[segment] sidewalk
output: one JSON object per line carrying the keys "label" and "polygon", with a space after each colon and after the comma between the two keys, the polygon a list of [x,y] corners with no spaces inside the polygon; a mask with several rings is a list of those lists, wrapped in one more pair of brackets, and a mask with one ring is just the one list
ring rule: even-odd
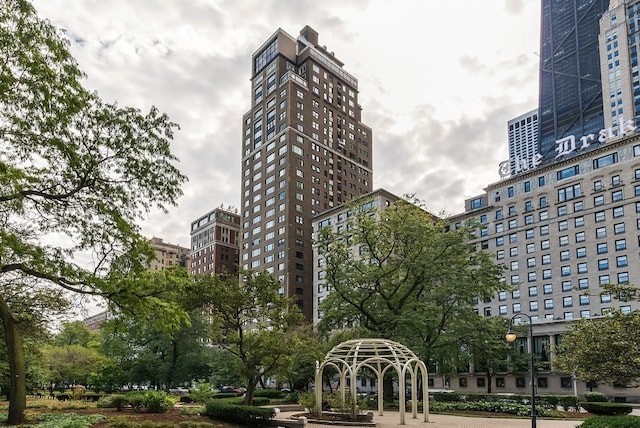
{"label": "sidewalk", "polygon": [[[440,428],[531,428],[531,419],[486,418],[468,417],[433,414],[429,414],[429,422],[424,422],[424,416],[421,412],[417,415],[417,419],[413,419],[411,412],[405,413],[405,425],[400,425],[400,416],[398,412],[385,411],[383,417],[374,412],[374,421],[378,428],[407,427]],[[551,420],[537,418],[537,428],[575,428],[583,422],[576,420],[569,421],[563,420]],[[307,428],[354,428],[351,426],[331,425],[308,423]],[[280,412],[275,419],[279,420],[290,420],[291,416],[300,412]]]}

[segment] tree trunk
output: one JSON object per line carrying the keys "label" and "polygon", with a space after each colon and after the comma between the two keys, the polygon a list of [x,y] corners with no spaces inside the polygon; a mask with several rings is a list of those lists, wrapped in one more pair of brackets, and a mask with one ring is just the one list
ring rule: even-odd
{"label": "tree trunk", "polygon": [[5,334],[5,339],[8,351],[9,369],[10,380],[9,385],[9,405],[7,425],[21,425],[26,422],[24,413],[26,406],[26,375],[24,351],[22,337],[17,327],[17,322],[6,301],[0,295],[0,317],[2,318]]}
{"label": "tree trunk", "polygon": [[254,393],[256,388],[257,380],[255,376],[251,376],[248,380],[247,388],[245,392],[243,403],[245,405],[252,405],[253,401]]}

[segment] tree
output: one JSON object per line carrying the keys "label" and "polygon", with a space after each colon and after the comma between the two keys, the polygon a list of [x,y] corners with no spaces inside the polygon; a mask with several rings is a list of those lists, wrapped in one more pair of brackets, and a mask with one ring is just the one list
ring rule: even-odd
{"label": "tree", "polygon": [[204,314],[212,298],[210,291],[191,277],[186,268],[174,267],[158,271],[149,271],[150,282],[163,285],[166,290],[164,299],[173,302],[189,315],[189,322],[185,322],[171,330],[153,325],[133,315],[120,316],[104,324],[101,330],[105,336],[103,349],[106,354],[117,360],[122,367],[126,367],[129,375],[129,381],[141,384],[150,384],[167,388],[189,382],[196,378],[207,378],[210,373],[210,348],[207,344],[211,340],[213,333],[211,324]]}
{"label": "tree", "polygon": [[267,272],[256,273],[252,272],[243,272],[239,284],[237,279],[205,275],[197,277],[197,281],[205,285],[211,290],[213,298],[211,302],[211,318],[218,332],[216,341],[222,348],[236,357],[238,362],[236,370],[246,383],[247,389],[244,400],[244,404],[251,404],[256,386],[261,377],[268,377],[282,371],[293,363],[291,352],[295,343],[294,327],[303,321],[301,312],[292,299],[287,298],[278,292],[282,284]]}
{"label": "tree", "polygon": [[146,239],[140,235],[136,221],[144,218],[151,208],[165,210],[181,195],[181,185],[186,179],[173,164],[177,159],[170,153],[170,142],[177,127],[154,107],[145,115],[136,109],[103,102],[98,95],[83,88],[81,80],[85,77],[68,50],[68,41],[49,23],[38,18],[32,5],[27,0],[0,0],[0,224],[0,317],[3,323],[11,376],[8,424],[24,424],[24,408],[26,403],[24,356],[19,326],[26,311],[17,311],[14,306],[37,301],[34,296],[67,292],[102,296],[120,310],[154,318],[156,322],[170,326],[188,318],[180,309],[158,298],[159,289],[139,277],[153,255]]}
{"label": "tree", "polygon": [[344,232],[334,232],[328,227],[320,229],[318,236],[319,254],[325,265],[327,287],[333,290],[320,306],[324,314],[319,326],[322,331],[327,332],[358,326],[373,335],[402,342],[417,353],[426,362],[450,359],[452,350],[457,353],[460,349],[460,339],[477,316],[474,312],[475,299],[489,297],[505,286],[499,282],[502,270],[486,252],[478,251],[468,245],[470,227],[450,230],[447,222],[434,217],[421,208],[421,202],[412,198],[411,202],[401,200],[380,212],[370,201],[357,201],[349,206],[350,220]]}
{"label": "tree", "polygon": [[[636,385],[640,376],[640,312],[636,311],[632,313],[625,314],[620,310],[612,310],[602,318],[588,319],[581,319],[572,325],[562,338],[554,364],[554,368],[561,373],[569,373],[581,380],[588,383],[608,383],[621,386]],[[604,284],[600,295],[608,295],[621,302],[640,301],[640,288],[632,284]]]}
{"label": "tree", "polygon": [[624,315],[621,311],[614,311],[605,317],[596,319],[582,319],[574,323],[562,337],[554,363],[555,369],[562,373],[570,373],[575,375],[577,379],[587,382],[607,383],[617,385],[635,385],[640,376],[640,313],[636,312]]}
{"label": "tree", "polygon": [[99,335],[96,333],[88,329],[86,325],[81,321],[72,321],[70,322],[64,322],[59,333],[54,336],[53,343],[56,346],[63,347],[65,346],[76,345],[89,348],[90,347],[94,348],[99,347],[100,343]]}
{"label": "tree", "polygon": [[75,345],[55,346],[46,346],[43,351],[43,356],[49,367],[49,378],[52,383],[64,385],[88,385],[91,378],[97,373],[110,363],[108,358],[97,350],[74,344]]}

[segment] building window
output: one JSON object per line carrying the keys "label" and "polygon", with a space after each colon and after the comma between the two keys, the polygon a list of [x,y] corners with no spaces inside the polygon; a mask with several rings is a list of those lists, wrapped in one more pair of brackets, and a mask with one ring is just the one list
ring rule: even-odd
{"label": "building window", "polygon": [[572,285],[571,280],[565,280],[567,281],[562,281],[562,291],[564,292],[571,291],[572,289]]}
{"label": "building window", "polygon": [[579,183],[573,185],[558,189],[557,193],[558,197],[558,201],[561,202],[573,199],[581,196],[581,188]]}
{"label": "building window", "polygon": [[588,289],[589,287],[589,285],[588,278],[580,278],[578,281],[578,288],[581,289]]}
{"label": "building window", "polygon": [[543,287],[543,292],[545,295],[554,293],[553,292],[553,288],[552,284],[544,284]]}
{"label": "building window", "polygon": [[614,225],[614,234],[621,234],[625,232],[625,224],[623,223],[618,223]]}
{"label": "building window", "polygon": [[615,202],[622,201],[623,197],[623,193],[622,190],[618,190],[611,193],[612,198],[612,202]]}
{"label": "building window", "polygon": [[605,243],[601,243],[597,244],[597,254],[604,254],[608,252],[608,246],[606,242]]}
{"label": "building window", "polygon": [[538,309],[538,302],[536,301],[530,301],[529,304],[529,310],[532,311],[537,311]]}
{"label": "building window", "polygon": [[[566,261],[570,259],[570,254],[569,250],[564,250],[560,252],[560,260],[562,261]],[[549,256],[549,260],[550,260],[550,256],[548,255],[546,256]]]}
{"label": "building window", "polygon": [[628,260],[626,255],[621,255],[623,256],[617,256],[616,259],[616,266],[619,267],[624,267],[628,266]]}
{"label": "building window", "polygon": [[563,307],[572,307],[573,305],[573,303],[572,296],[564,296],[563,299]]}
{"label": "building window", "polygon": [[554,305],[553,304],[553,299],[545,299],[544,301],[544,305],[545,309],[553,309]]}
{"label": "building window", "polygon": [[530,297],[536,296],[538,295],[538,291],[537,286],[530,286],[528,290],[529,290],[529,293],[528,293]]}
{"label": "building window", "polygon": [[576,243],[583,242],[586,240],[586,235],[584,231],[580,231],[582,232],[577,232],[575,235],[575,241]]}
{"label": "building window", "polygon": [[594,206],[600,206],[604,205],[604,196],[602,195],[598,195],[600,196],[596,196],[592,199],[594,199]]}
{"label": "building window", "polygon": [[561,205],[563,206],[558,206],[557,209],[558,216],[568,215],[566,214],[568,213],[567,206],[565,205]]}

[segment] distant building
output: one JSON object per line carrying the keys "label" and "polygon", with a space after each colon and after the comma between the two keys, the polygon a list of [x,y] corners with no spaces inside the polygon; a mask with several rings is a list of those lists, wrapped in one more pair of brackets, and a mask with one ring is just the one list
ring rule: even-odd
{"label": "distant building", "polygon": [[[150,268],[154,270],[162,270],[172,266],[188,267],[190,258],[189,253],[189,249],[176,244],[165,243],[162,238],[154,237],[150,239],[149,243],[155,254],[155,259],[151,261]],[[109,311],[103,311],[83,319],[83,323],[92,331],[98,331],[102,323],[117,316]]]}
{"label": "distant building", "polygon": [[233,275],[238,272],[239,254],[240,216],[230,209],[216,208],[191,223],[190,235],[191,241],[190,260],[190,270],[192,274],[212,274],[216,275],[225,273]]}
{"label": "distant building", "polygon": [[507,125],[508,133],[508,142],[510,173],[512,177],[523,172],[530,168],[537,151],[538,125],[538,110],[536,109],[508,121]]}
{"label": "distant building", "polygon": [[598,135],[599,131],[604,128],[603,100],[598,39],[600,28],[599,19],[609,7],[609,0],[542,0],[539,89],[539,124],[538,151],[542,156],[542,163],[547,164],[564,159],[564,154],[557,158],[556,141],[573,135],[576,139],[589,134]]}
{"label": "distant building", "polygon": [[99,331],[102,323],[113,318],[115,316],[111,312],[107,311],[103,311],[89,317],[83,319],[83,322],[88,329],[95,332]]}
{"label": "distant building", "polygon": [[162,238],[154,237],[150,240],[150,245],[155,252],[155,259],[151,262],[150,267],[155,270],[162,270],[172,266],[177,266],[186,267],[189,265],[190,255],[190,249],[176,244],[165,243]]}
{"label": "distant building", "polygon": [[[366,205],[367,209],[374,210],[379,213],[402,198],[391,193],[384,189],[379,189],[358,198],[348,205],[342,205],[326,211],[320,214],[313,219],[313,227],[315,236],[320,228],[330,227],[332,231],[340,233],[348,228],[348,223],[352,215],[353,206],[362,206]],[[319,308],[320,303],[328,296],[331,291],[326,285],[324,262],[323,257],[319,254],[317,246],[315,244],[313,249],[314,265],[314,306],[313,323],[317,324],[323,316]],[[353,248],[354,254],[357,254],[357,248]]]}
{"label": "distant building", "polygon": [[633,120],[637,123],[640,116],[640,82],[638,72],[638,49],[640,49],[640,0],[612,0],[608,10],[604,13],[600,20],[600,28],[599,43],[602,83],[604,118],[604,128],[618,128],[621,121]]}

